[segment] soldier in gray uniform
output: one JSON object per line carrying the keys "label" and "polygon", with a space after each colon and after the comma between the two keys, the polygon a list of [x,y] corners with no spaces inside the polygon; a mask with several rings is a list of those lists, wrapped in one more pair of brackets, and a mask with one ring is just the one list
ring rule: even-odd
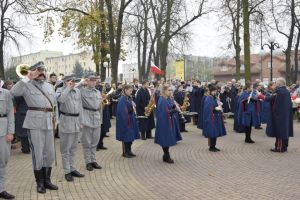
{"label": "soldier in gray uniform", "polygon": [[100,138],[100,129],[102,121],[101,113],[102,107],[101,108],[102,103],[102,99],[101,94],[96,88],[95,90],[96,82],[96,77],[94,73],[90,73],[85,76],[85,81],[80,83],[77,87],[80,89],[82,100],[83,109],[82,122],[83,127],[82,132],[81,142],[83,147],[84,152],[84,156],[87,170],[91,172],[94,168],[97,169],[101,169],[101,166],[98,165],[96,161],[96,150],[98,142]]}
{"label": "soldier in gray uniform", "polygon": [[84,177],[84,175],[78,172],[75,167],[75,153],[81,126],[82,116],[82,105],[81,94],[79,89],[75,88],[75,78],[74,74],[69,74],[71,75],[66,75],[63,79],[64,83],[63,87],[57,89],[56,93],[57,95],[57,100],[60,104],[59,132],[60,138],[60,152],[61,150],[63,168],[65,173],[65,179],[69,182],[75,181],[73,177]]}
{"label": "soldier in gray uniform", "polygon": [[45,66],[43,62],[39,62],[31,67],[30,66],[27,77],[18,82],[11,90],[12,96],[23,96],[28,106],[28,110],[24,121],[23,128],[29,129],[28,137],[32,154],[32,160],[34,172],[37,184],[37,193],[45,193],[47,189],[54,190],[58,190],[57,186],[52,184],[50,177],[51,177],[52,165],[55,158],[55,151],[53,130],[56,126],[57,117],[58,117],[56,108],[57,104],[55,92],[52,85],[46,82]]}
{"label": "soldier in gray uniform", "polygon": [[12,139],[13,141],[14,128],[15,126],[14,121],[13,102],[12,97],[9,91],[0,87],[0,198],[7,199],[14,199],[14,196],[5,191],[5,177],[6,171],[5,169],[8,162],[9,156],[10,158],[11,144]]}

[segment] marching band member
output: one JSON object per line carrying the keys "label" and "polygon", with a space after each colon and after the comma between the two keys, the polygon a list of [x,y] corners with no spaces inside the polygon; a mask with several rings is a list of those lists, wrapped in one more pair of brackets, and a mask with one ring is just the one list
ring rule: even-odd
{"label": "marching band member", "polygon": [[222,114],[222,108],[219,104],[218,106],[217,94],[217,90],[216,86],[212,85],[209,88],[209,95],[205,98],[203,114],[205,117],[203,120],[203,134],[208,140],[209,147],[209,151],[214,152],[220,151],[216,146],[216,142],[218,137],[221,137],[226,135],[226,131],[225,129],[224,122]]}
{"label": "marching band member", "polygon": [[[135,100],[136,106],[137,115],[140,116],[145,116],[145,109],[148,105],[150,103],[151,99],[152,98],[148,89],[149,85],[149,82],[146,80],[145,79],[142,83],[142,87],[137,91]],[[141,139],[144,140],[153,138],[152,135],[151,130],[155,128],[155,124],[153,110],[147,118],[140,118],[138,119],[139,123],[139,130],[141,133]]]}
{"label": "marching band member", "polygon": [[284,78],[278,78],[275,83],[276,89],[274,95],[268,96],[268,97],[261,94],[257,97],[260,99],[271,102],[271,108],[272,110],[270,119],[267,125],[267,136],[276,138],[275,148],[271,149],[272,152],[287,152],[289,137],[293,137],[293,114],[292,107],[291,96],[289,92],[286,87],[286,82]]}
{"label": "marching band member", "polygon": [[82,105],[81,94],[78,88],[75,88],[75,78],[74,74],[69,74],[71,75],[66,75],[63,79],[64,83],[63,87],[57,89],[56,94],[57,92],[57,100],[60,104],[60,122],[59,126],[60,144],[60,150],[62,157],[62,161],[63,169],[65,173],[65,179],[69,182],[75,181],[73,177],[84,177],[84,175],[80,173],[76,170],[75,163],[75,153],[82,122]]}
{"label": "marching band member", "polygon": [[[95,87],[96,85],[96,77],[94,73],[90,73],[85,76],[85,82],[81,83],[77,86],[80,90],[81,94],[83,110],[82,119],[82,133],[81,142],[83,147],[86,166],[87,171],[91,171],[94,169],[99,169],[103,168],[96,162],[96,150],[100,137],[100,129],[102,121],[101,110],[102,110],[101,99],[102,101],[101,94]],[[83,85],[87,85],[84,87]]]}
{"label": "marching band member", "polygon": [[18,82],[11,90],[12,96],[23,96],[28,106],[28,110],[24,121],[23,128],[26,128],[30,130],[28,134],[29,141],[32,154],[32,158],[35,178],[37,183],[37,193],[46,193],[46,189],[54,190],[58,190],[58,187],[51,182],[51,175],[52,167],[55,157],[54,139],[53,132],[56,126],[56,122],[58,122],[58,114],[56,97],[54,87],[50,84],[46,82],[46,70],[43,62],[38,62],[30,67],[27,77]]}
{"label": "marching band member", "polygon": [[[178,106],[182,106],[184,102],[184,99],[186,94],[183,89],[183,85],[179,85],[175,91],[174,92],[174,100],[180,105]],[[186,120],[184,120],[181,118],[179,118],[180,130],[182,132],[187,132],[186,127],[185,129],[186,125],[185,127]],[[187,118],[186,116],[185,119]]]}
{"label": "marching band member", "polygon": [[177,115],[178,115],[178,111],[175,104],[174,100],[171,99],[172,94],[172,90],[170,86],[165,84],[162,88],[161,93],[161,97],[159,97],[159,98],[156,111],[156,115],[158,119],[157,122],[156,130],[155,135],[155,143],[159,144],[162,148],[164,153],[163,157],[163,161],[167,163],[174,163],[174,161],[170,156],[169,149],[170,147],[175,145],[178,141],[182,139],[180,135],[179,125]]}
{"label": "marching band member", "polygon": [[14,199],[15,197],[7,192],[5,189],[5,184],[6,168],[10,155],[11,147],[11,143],[14,137],[13,135],[15,131],[15,126],[12,97],[9,91],[5,89],[0,87],[0,198],[7,199]]}
{"label": "marching band member", "polygon": [[115,92],[112,96],[112,108],[113,116],[115,116],[116,118],[117,105],[120,98],[122,94],[122,89],[123,91],[122,87],[123,87],[121,83],[118,83],[117,86],[117,88]]}
{"label": "marching band member", "polygon": [[251,143],[249,144],[256,143],[251,139],[251,135],[252,127],[256,127],[260,125],[260,106],[259,101],[256,97],[256,93],[253,89],[253,84],[252,86],[251,82],[247,82],[244,89],[243,93],[240,96],[238,102],[238,123],[239,127],[240,125],[244,126],[245,130],[245,143]]}
{"label": "marching band member", "polygon": [[133,105],[133,101],[131,96],[132,94],[133,89],[131,85],[124,85],[123,90],[123,94],[120,99],[118,103],[117,109],[116,126],[116,138],[117,140],[122,142],[123,152],[123,157],[127,158],[131,158],[136,156],[136,155],[132,153],[132,145],[133,141],[140,138],[137,121],[136,118],[135,109]]}

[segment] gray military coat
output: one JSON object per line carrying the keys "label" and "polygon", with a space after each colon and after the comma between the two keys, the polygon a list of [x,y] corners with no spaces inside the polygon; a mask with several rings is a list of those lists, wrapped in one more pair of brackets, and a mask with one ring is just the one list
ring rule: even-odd
{"label": "gray military coat", "polygon": [[3,115],[7,115],[7,117],[1,117],[0,120],[0,137],[8,134],[14,134],[15,130],[14,115],[13,104],[13,100],[11,95],[9,91],[5,89],[1,88],[0,89],[0,114]]}

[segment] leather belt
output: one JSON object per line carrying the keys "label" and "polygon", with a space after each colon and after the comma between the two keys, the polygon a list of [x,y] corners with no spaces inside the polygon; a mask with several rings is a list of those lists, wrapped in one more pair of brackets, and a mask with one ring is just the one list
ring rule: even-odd
{"label": "leather belt", "polygon": [[78,114],[68,113],[67,113],[60,111],[61,114],[67,116],[78,117],[79,116],[79,112]]}
{"label": "leather belt", "polygon": [[53,112],[53,109],[51,108],[44,108],[32,107],[28,107],[28,110],[38,111],[49,112]]}
{"label": "leather belt", "polygon": [[83,107],[83,109],[96,112],[100,110],[99,109],[95,109],[91,108]]}
{"label": "leather belt", "polygon": [[0,114],[0,118],[6,118],[8,116],[5,114]]}

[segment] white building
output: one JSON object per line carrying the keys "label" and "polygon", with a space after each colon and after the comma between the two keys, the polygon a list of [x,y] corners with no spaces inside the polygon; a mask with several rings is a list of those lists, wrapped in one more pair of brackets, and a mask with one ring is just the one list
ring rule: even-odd
{"label": "white building", "polygon": [[48,73],[56,73],[57,75],[61,73],[63,74],[67,74],[72,73],[75,66],[75,63],[78,61],[84,70],[87,70],[96,71],[96,66],[92,58],[93,54],[91,51],[83,52],[75,54],[63,55],[63,53],[58,51],[52,51],[44,50],[39,52],[21,56],[15,57],[12,58],[12,67],[15,67],[20,64],[25,64],[32,65],[40,61],[44,62],[47,69]]}
{"label": "white building", "polygon": [[56,57],[50,57],[46,58],[45,63],[47,67],[48,72],[51,73],[53,72],[57,74],[63,73],[61,74],[67,74],[72,73],[76,63],[78,61],[84,70],[96,71],[96,66],[92,58],[93,54],[92,52],[82,52],[77,54],[72,54]]}
{"label": "white building", "polygon": [[25,64],[32,65],[40,61],[44,61],[47,59],[45,58],[54,57],[62,56],[63,54],[64,53],[57,51],[53,51],[43,50],[38,52],[25,55],[20,56],[12,57],[12,60],[11,67],[15,67],[20,64]]}

